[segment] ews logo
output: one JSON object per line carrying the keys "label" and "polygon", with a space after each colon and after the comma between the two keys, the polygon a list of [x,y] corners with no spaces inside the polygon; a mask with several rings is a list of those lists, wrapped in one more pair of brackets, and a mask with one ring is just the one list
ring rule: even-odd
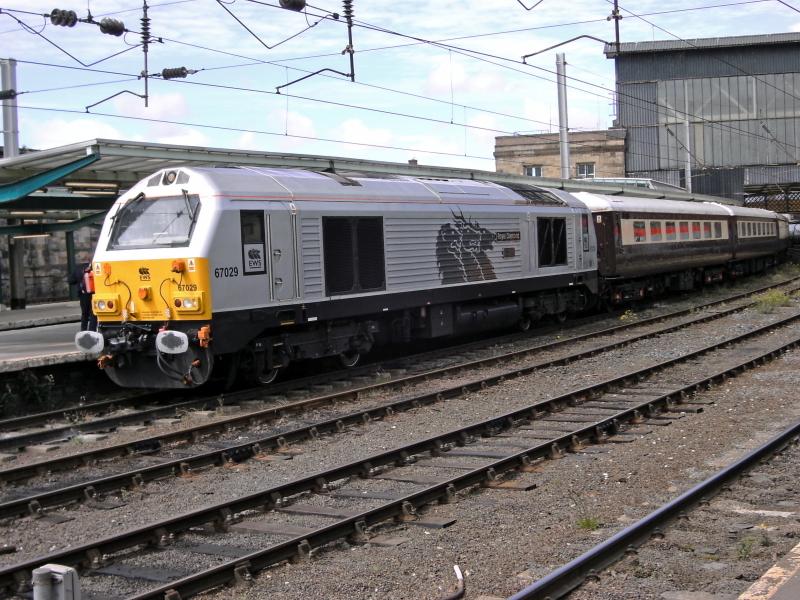
{"label": "ews logo", "polygon": [[149,267],[139,267],[138,272],[140,281],[150,281],[151,279],[150,271]]}

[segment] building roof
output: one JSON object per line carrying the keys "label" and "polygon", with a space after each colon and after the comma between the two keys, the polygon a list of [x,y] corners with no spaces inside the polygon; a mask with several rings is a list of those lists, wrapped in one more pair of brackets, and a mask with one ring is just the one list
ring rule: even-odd
{"label": "building roof", "polygon": [[800,43],[800,33],[791,32],[761,35],[753,35],[690,39],[686,40],[664,40],[621,43],[618,52],[614,43],[606,43],[604,50],[608,59],[625,54],[635,54],[692,50],[701,50],[748,46],[758,46]]}
{"label": "building roof", "polygon": [[[488,180],[505,185],[514,184],[530,184],[572,192],[582,190],[614,195],[634,195],[642,197],[708,201],[726,201],[718,198],[679,191],[650,190],[614,184],[593,183],[589,180],[567,180],[529,177],[479,170],[396,163],[349,158],[170,145],[118,140],[96,139],[60,147],[32,152],[11,158],[0,159],[0,187],[27,178],[32,178],[44,173],[52,173],[68,164],[76,166],[67,176],[52,177],[52,185],[60,184],[67,187],[82,186],[113,185],[118,192],[124,191],[140,180],[163,168],[175,167],[236,166],[298,168],[319,171],[393,174],[422,177]],[[76,198],[73,208],[81,208],[80,201]],[[35,181],[33,185],[43,185]]]}

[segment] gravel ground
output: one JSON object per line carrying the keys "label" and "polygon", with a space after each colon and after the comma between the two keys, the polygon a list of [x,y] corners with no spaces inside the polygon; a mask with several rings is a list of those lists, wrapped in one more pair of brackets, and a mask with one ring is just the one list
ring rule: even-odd
{"label": "gravel ground", "polygon": [[[469,572],[468,587],[473,598],[473,586],[505,594],[525,583],[514,575],[529,568],[537,576],[608,534],[617,522],[603,517],[600,508],[625,506],[633,514],[640,505],[630,501],[641,492],[628,489],[622,493],[625,503],[616,505],[605,500],[611,481],[620,484],[641,483],[640,468],[632,466],[615,480],[603,461],[622,451],[619,461],[638,461],[660,452],[672,455],[670,433],[690,422],[692,428],[680,429],[684,439],[695,439],[694,422],[705,423],[710,413],[726,415],[717,405],[701,415],[694,415],[630,444],[604,444],[602,453],[584,452],[544,466],[535,479],[540,488],[534,492],[487,491],[463,496],[457,504],[433,508],[431,514],[458,518],[449,529],[428,531],[406,525],[400,532],[410,540],[397,548],[339,545],[332,551],[322,551],[314,561],[315,575],[311,582],[303,567],[281,567],[264,574],[249,593],[253,597],[388,598],[437,597],[452,583],[452,563],[457,561]],[[575,388],[580,382],[634,369],[775,319],[750,310],[712,323],[648,341],[564,367],[552,368],[468,397],[416,410],[351,431],[349,435],[309,442],[293,460],[267,464],[252,461],[232,469],[215,469],[187,479],[173,479],[148,485],[144,492],[125,494],[130,503],[118,509],[102,512],[83,506],[61,512],[75,519],[58,525],[44,521],[18,520],[3,528],[4,539],[19,546],[17,554],[0,557],[6,565],[50,551],[133,527],[252,491],[439,432]],[[595,510],[605,525],[597,532],[585,533],[571,525],[569,515]],[[653,466],[652,484],[665,484],[664,471],[686,461],[673,457],[663,459],[665,467]],[[716,441],[707,432],[699,437],[700,446],[689,454],[695,459]],[[523,559],[535,547],[552,557],[544,561]],[[250,536],[240,542],[262,547],[270,541],[263,536]],[[570,534],[570,541],[548,543],[558,532]],[[336,412],[326,410],[303,416],[307,420]],[[687,486],[686,473],[676,472],[672,477]],[[659,449],[640,455],[651,440]],[[753,372],[727,384],[726,388],[754,376]],[[238,591],[222,593],[219,597],[245,597]],[[513,541],[519,529],[528,542]],[[170,555],[168,565],[181,563]],[[464,379],[453,377],[448,383],[456,384]],[[660,492],[670,494],[670,485]],[[731,435],[744,433],[736,428]]]}
{"label": "gravel ground", "polygon": [[[231,588],[206,597],[221,600],[222,598],[437,598],[454,586],[452,564],[459,564],[466,574],[468,599],[483,595],[507,596],[576,556],[684,491],[800,418],[795,387],[800,383],[800,352],[794,351],[770,364],[696,397],[716,404],[628,443],[609,443],[598,447],[600,452],[569,454],[564,459],[545,463],[534,478],[538,488],[529,492],[482,490],[462,496],[456,504],[432,507],[425,516],[452,517],[458,521],[447,529],[419,530],[405,525],[392,529],[409,541],[395,548],[377,548],[367,545],[332,548],[318,553],[309,568],[290,564],[264,572],[249,589]],[[751,555],[757,562],[743,562],[738,558],[739,547],[749,534],[760,536],[748,528],[737,535],[736,555],[728,544],[692,536],[692,526],[683,526],[675,533],[668,532],[660,552],[650,557],[643,549],[638,560],[644,566],[638,571],[625,568],[600,586],[578,592],[578,598],[673,598],[663,593],[683,590],[721,592],[720,600],[742,592],[775,558],[796,544],[797,522],[768,523],[766,531],[770,545],[764,546],[759,537]],[[666,579],[654,576],[666,550],[677,555],[683,569],[666,570],[675,576]],[[798,468],[787,464],[772,480],[791,493]],[[733,490],[731,501],[756,505],[760,484],[747,494]],[[706,511],[717,513],[717,520],[730,495],[720,496]],[[580,525],[595,520],[600,527],[592,532]],[[736,517],[736,523],[753,524],[753,517]],[[713,552],[705,563],[696,553]]]}

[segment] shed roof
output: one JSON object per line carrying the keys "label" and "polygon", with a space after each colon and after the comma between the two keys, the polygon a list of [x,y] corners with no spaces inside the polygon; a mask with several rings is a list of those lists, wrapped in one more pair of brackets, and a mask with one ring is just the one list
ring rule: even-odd
{"label": "shed roof", "polygon": [[784,33],[706,38],[699,38],[683,40],[663,40],[620,43],[618,52],[614,43],[606,43],[604,50],[607,58],[613,58],[625,54],[635,54],[689,50],[702,50],[746,46],[758,46],[800,43],[800,33],[790,32]]}

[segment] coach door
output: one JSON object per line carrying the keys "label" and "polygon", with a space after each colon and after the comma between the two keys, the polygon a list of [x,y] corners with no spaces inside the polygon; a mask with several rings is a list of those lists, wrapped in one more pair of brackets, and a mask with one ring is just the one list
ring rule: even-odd
{"label": "coach door", "polygon": [[273,300],[289,300],[297,297],[296,288],[296,281],[295,225],[296,215],[286,212],[270,213],[268,217],[269,231],[269,253],[272,293]]}

